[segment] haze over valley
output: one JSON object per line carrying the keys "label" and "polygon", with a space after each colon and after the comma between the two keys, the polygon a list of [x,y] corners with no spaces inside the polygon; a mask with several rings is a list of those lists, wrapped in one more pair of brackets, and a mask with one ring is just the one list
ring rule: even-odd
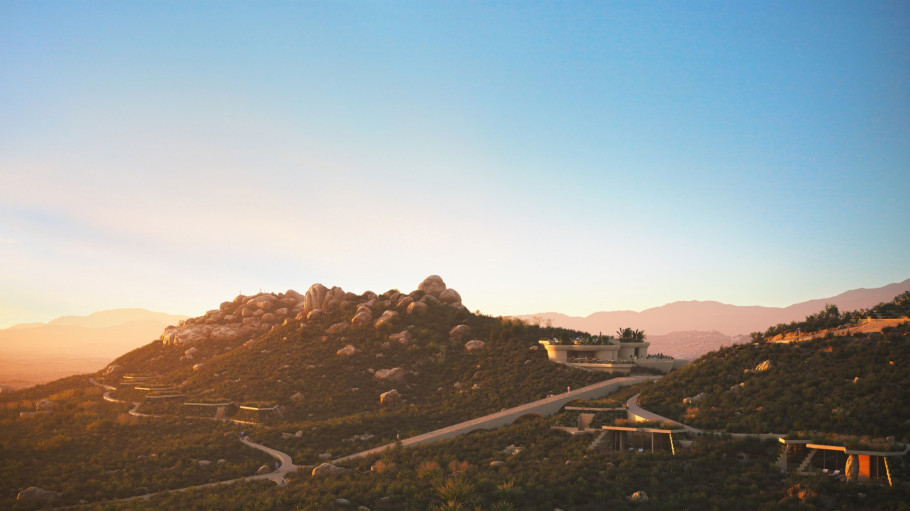
{"label": "haze over valley", "polygon": [[910,497],[910,90],[910,2],[727,2],[588,2],[150,1],[0,1],[0,487],[0,509],[367,511],[555,511],[734,509],[906,510]]}

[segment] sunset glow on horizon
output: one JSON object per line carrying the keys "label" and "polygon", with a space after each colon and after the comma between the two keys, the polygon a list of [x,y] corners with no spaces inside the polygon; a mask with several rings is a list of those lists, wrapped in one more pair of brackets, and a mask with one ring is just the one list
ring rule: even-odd
{"label": "sunset glow on horizon", "polygon": [[194,317],[241,293],[303,291],[316,282],[353,291],[414,290],[425,276],[438,273],[471,310],[497,315],[557,312],[583,316],[601,310],[641,310],[679,300],[713,300],[740,305],[784,306],[861,287],[876,287],[910,278],[910,4],[903,2],[615,3],[591,5],[539,2],[481,4],[377,2],[5,2],[0,5],[0,302],[0,327],[114,308],[137,307]]}

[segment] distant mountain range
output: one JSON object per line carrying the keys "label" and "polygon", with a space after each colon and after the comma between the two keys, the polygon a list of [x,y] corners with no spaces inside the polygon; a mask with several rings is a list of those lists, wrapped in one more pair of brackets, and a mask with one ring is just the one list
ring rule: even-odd
{"label": "distant mountain range", "polygon": [[896,296],[910,289],[910,278],[902,282],[871,289],[864,288],[848,291],[833,297],[816,299],[784,307],[739,306],[710,301],[686,301],[676,302],[638,312],[632,311],[609,311],[597,312],[585,317],[570,316],[553,312],[516,316],[522,319],[543,324],[589,332],[611,334],[621,327],[627,327],[644,330],[652,344],[651,352],[660,352],[681,358],[695,358],[718,347],[747,341],[751,332],[764,330],[773,325],[804,319],[808,315],[822,310],[826,304],[833,304],[843,311],[869,308],[880,303],[890,301]]}
{"label": "distant mountain range", "polygon": [[95,371],[117,356],[157,339],[166,326],[175,324],[187,316],[167,314],[136,308],[130,308],[97,312],[86,316],[65,316],[46,323],[20,324],[0,331],[0,384],[13,387],[28,386],[76,373]]}

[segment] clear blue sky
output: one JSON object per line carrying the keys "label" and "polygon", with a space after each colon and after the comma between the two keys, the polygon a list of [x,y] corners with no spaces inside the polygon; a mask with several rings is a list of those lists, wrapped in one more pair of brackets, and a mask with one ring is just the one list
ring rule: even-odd
{"label": "clear blue sky", "polygon": [[356,291],[412,290],[427,274],[441,274],[472,309],[498,315],[558,311],[582,316],[598,310],[640,309],[691,299],[778,306],[910,278],[910,6],[908,2],[157,2],[5,2],[0,6],[0,326],[130,305],[195,316],[242,292],[304,290],[315,281]]}

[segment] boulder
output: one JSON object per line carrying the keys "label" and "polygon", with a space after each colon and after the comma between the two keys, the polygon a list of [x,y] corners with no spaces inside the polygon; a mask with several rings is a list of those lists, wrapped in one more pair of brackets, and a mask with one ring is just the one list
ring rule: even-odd
{"label": "boulder", "polygon": [[453,289],[449,288],[441,292],[438,297],[440,302],[444,304],[461,304],[461,298],[458,292]]}
{"label": "boulder", "polygon": [[398,319],[399,315],[397,311],[390,310],[386,310],[374,324],[374,328],[380,329],[391,325],[394,321]]}
{"label": "boulder", "polygon": [[438,298],[441,293],[446,290],[446,286],[442,278],[437,275],[431,275],[422,281],[418,286],[418,290],[423,292],[428,295]]}
{"label": "boulder", "polygon": [[287,317],[289,313],[289,309],[287,307],[283,307],[274,311],[274,313],[277,317],[282,318]]}
{"label": "boulder", "polygon": [[451,338],[456,339],[462,339],[470,334],[471,330],[469,326],[461,324],[462,325],[457,325],[450,330],[449,334]]}
{"label": "boulder", "polygon": [[364,327],[369,326],[372,322],[372,315],[368,309],[361,309],[352,319],[351,324],[356,327]]}
{"label": "boulder", "polygon": [[262,464],[256,472],[257,475],[266,474],[270,473],[273,471],[271,466],[268,464]]}
{"label": "boulder", "polygon": [[[320,319],[325,316],[325,314],[322,309],[315,309],[305,313],[301,312],[307,320],[316,320]],[[302,319],[301,317],[297,319]]]}
{"label": "boulder", "polygon": [[313,310],[322,309],[327,295],[329,294],[329,290],[323,285],[319,283],[311,285],[305,294],[304,299],[304,311],[308,313]]}
{"label": "boulder", "polygon": [[196,347],[192,347],[184,351],[184,355],[189,358],[191,358],[199,351]]}
{"label": "boulder", "polygon": [[762,362],[755,367],[754,371],[757,372],[762,372],[766,371],[772,367],[773,367],[773,362],[769,359]]}
{"label": "boulder", "polygon": [[424,295],[420,300],[420,301],[429,305],[438,305],[440,304],[439,300],[435,297],[431,295]]}
{"label": "boulder", "polygon": [[269,313],[264,313],[260,318],[260,320],[264,323],[275,323],[278,319],[278,318],[275,313],[267,312]]}
{"label": "boulder", "polygon": [[341,322],[332,325],[328,328],[327,333],[334,334],[340,334],[346,332],[350,328],[350,324],[345,322]]}
{"label": "boulder", "polygon": [[351,356],[361,352],[357,348],[350,344],[349,344],[344,347],[338,350],[337,350],[336,354],[340,356]]}
{"label": "boulder", "polygon": [[204,367],[205,364],[201,363],[198,363],[193,365],[193,371],[197,371],[203,367]]}
{"label": "boulder", "polygon": [[276,302],[277,300],[275,296],[269,293],[261,293],[252,297],[248,300],[246,305],[256,308],[263,311],[270,311],[276,308]]}
{"label": "boulder", "polygon": [[378,370],[373,374],[374,378],[382,381],[401,382],[405,380],[410,375],[408,371],[400,367],[396,367],[389,369],[382,369]]}
{"label": "boulder", "polygon": [[646,503],[649,499],[645,491],[637,491],[628,497],[628,501],[635,503]]}
{"label": "boulder", "polygon": [[330,476],[345,473],[349,470],[344,468],[336,466],[330,463],[322,463],[314,468],[311,473],[312,477],[317,477]]}
{"label": "boulder", "polygon": [[413,336],[409,331],[405,330],[399,333],[389,335],[389,341],[396,342],[404,346],[409,346],[413,340]]}
{"label": "boulder", "polygon": [[208,340],[210,336],[211,327],[202,325],[192,326],[185,327],[177,332],[174,341],[175,344],[190,343],[202,342]]}
{"label": "boulder", "polygon": [[857,454],[852,454],[847,457],[845,465],[844,474],[848,481],[856,481],[858,477],[859,467],[859,460]]}
{"label": "boulder", "polygon": [[236,305],[232,302],[222,302],[219,307],[219,311],[220,310],[226,313],[234,310],[235,306]]}
{"label": "boulder", "polygon": [[468,341],[465,345],[466,351],[471,352],[483,350],[485,346],[485,342],[480,340],[475,340]]}
{"label": "boulder", "polygon": [[234,326],[219,325],[212,328],[210,332],[210,340],[218,342],[228,342],[236,340],[242,337],[245,332],[243,328]]}
{"label": "boulder", "polygon": [[22,491],[17,495],[17,501],[27,503],[46,504],[60,497],[61,493],[56,491],[46,490],[39,487],[32,486]]}
{"label": "boulder", "polygon": [[39,400],[36,404],[35,408],[37,412],[52,412],[56,407],[56,403],[52,401],[48,400]]}
{"label": "boulder", "polygon": [[415,301],[409,296],[405,295],[400,298],[395,305],[396,309],[403,309],[406,311],[408,306]]}
{"label": "boulder", "polygon": [[401,402],[401,397],[399,393],[396,389],[392,389],[380,395],[380,404],[384,406],[389,406],[397,404]]}
{"label": "boulder", "polygon": [[290,399],[293,403],[297,403],[298,404],[304,401],[305,401],[305,397],[301,392],[297,392],[290,397]]}
{"label": "boulder", "polygon": [[125,372],[125,368],[123,366],[116,364],[111,364],[106,368],[104,372],[104,376],[114,376],[119,375]]}
{"label": "boulder", "polygon": [[419,315],[424,313],[428,310],[428,305],[424,302],[411,302],[407,307],[407,313],[410,315]]}

